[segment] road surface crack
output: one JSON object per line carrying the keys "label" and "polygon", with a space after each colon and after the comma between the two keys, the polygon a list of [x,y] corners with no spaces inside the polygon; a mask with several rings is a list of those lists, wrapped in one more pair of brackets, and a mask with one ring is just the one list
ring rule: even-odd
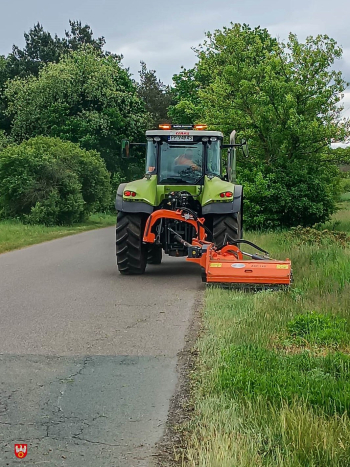
{"label": "road surface crack", "polygon": [[65,379],[68,380],[72,378],[73,378],[78,375],[81,375],[83,370],[84,370],[87,364],[92,361],[92,358],[90,357],[86,357],[84,360],[82,365],[80,369],[76,372],[68,376],[69,377]]}
{"label": "road surface crack", "polygon": [[8,395],[4,395],[0,396],[0,415],[6,413],[8,409],[8,402],[11,400],[12,396],[19,390],[12,390]]}
{"label": "road surface crack", "polygon": [[78,437],[73,435],[72,438],[80,441],[87,442],[93,444],[103,445],[116,447],[123,446],[119,444],[114,444],[97,441],[94,441],[83,438]]}
{"label": "road surface crack", "polygon": [[131,329],[142,323],[147,322],[148,318],[142,318],[144,319],[139,319],[135,322],[127,326],[126,325],[126,329]]}

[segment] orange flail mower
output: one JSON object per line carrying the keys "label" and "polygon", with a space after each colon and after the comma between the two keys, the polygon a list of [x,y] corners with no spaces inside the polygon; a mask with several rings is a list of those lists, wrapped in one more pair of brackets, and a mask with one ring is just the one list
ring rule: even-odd
{"label": "orange flail mower", "polygon": [[[195,213],[185,209],[179,209],[175,211],[161,209],[152,213],[147,220],[143,238],[143,243],[157,243],[157,235],[154,231],[154,226],[164,219],[170,219],[188,223],[194,228],[195,234],[191,243],[186,242],[180,235],[168,227],[169,230],[177,241],[187,247],[188,251],[187,261],[199,264],[202,270],[202,281],[210,284],[235,286],[243,288],[281,288],[290,286],[292,279],[291,261],[287,259],[283,261],[271,259],[267,251],[246,240],[227,238],[226,244],[220,249],[212,242],[206,240],[208,230],[204,224],[204,218],[196,217]],[[248,253],[243,251],[239,246],[244,244],[257,249],[259,253]]]}

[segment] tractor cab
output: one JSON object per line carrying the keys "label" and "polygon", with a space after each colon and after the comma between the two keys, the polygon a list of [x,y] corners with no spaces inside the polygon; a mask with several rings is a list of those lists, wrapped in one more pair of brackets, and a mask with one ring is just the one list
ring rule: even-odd
{"label": "tractor cab", "polygon": [[146,174],[152,175],[156,174],[160,185],[204,185],[204,175],[211,177],[215,176],[220,177],[222,173],[221,164],[221,148],[223,140],[223,133],[216,131],[205,131],[206,125],[175,125],[165,124],[160,126],[160,130],[151,130],[146,132],[147,145],[146,160]]}
{"label": "tractor cab", "polygon": [[[163,252],[171,256],[187,256],[193,238],[199,235],[195,230],[200,218],[205,230],[204,238],[214,242],[219,249],[230,239],[241,239],[243,232],[243,187],[235,183],[236,148],[247,149],[246,141],[236,145],[234,130],[230,136],[229,144],[224,144],[224,134],[219,131],[209,131],[206,125],[191,125],[161,124],[159,128],[146,131],[146,143],[122,142],[122,157],[131,157],[133,146],[141,145],[146,147],[145,164],[145,176],[141,179],[121,184],[118,189],[116,198],[117,222],[116,248],[118,269],[123,274],[142,274],[145,270],[146,264],[160,264]],[[221,155],[223,149],[227,149],[227,164],[224,171]],[[190,216],[194,222],[188,222],[178,212],[183,212],[186,218]]]}

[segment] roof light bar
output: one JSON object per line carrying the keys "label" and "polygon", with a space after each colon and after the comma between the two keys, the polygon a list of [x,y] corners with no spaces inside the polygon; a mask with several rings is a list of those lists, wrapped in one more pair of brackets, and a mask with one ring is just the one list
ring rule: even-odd
{"label": "roof light bar", "polygon": [[159,129],[166,130],[205,130],[209,127],[208,126],[204,124],[198,124],[194,125],[190,124],[171,124],[165,123],[163,124],[159,124]]}
{"label": "roof light bar", "polygon": [[193,128],[196,130],[205,130],[209,127],[205,124],[197,124],[196,126],[195,124]]}

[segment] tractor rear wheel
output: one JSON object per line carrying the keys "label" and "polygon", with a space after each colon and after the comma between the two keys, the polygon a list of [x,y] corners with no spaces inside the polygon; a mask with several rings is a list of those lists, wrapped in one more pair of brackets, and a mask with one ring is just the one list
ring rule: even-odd
{"label": "tractor rear wheel", "polygon": [[240,212],[232,215],[215,215],[213,218],[213,240],[215,244],[218,248],[222,248],[231,239],[233,240],[240,239],[242,234],[242,217]]}
{"label": "tractor rear wheel", "polygon": [[162,247],[158,245],[154,244],[150,244],[148,245],[147,258],[147,263],[157,265],[161,264],[162,258]]}
{"label": "tractor rear wheel", "polygon": [[116,252],[118,269],[121,274],[126,275],[142,274],[145,272],[147,256],[147,247],[142,243],[144,222],[142,215],[138,214],[118,212],[116,230]]}

